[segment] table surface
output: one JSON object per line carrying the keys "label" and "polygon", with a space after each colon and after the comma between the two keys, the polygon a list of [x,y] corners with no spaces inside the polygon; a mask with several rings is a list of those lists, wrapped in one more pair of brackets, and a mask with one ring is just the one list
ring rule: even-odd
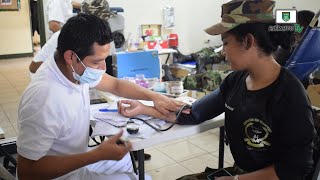
{"label": "table surface", "polygon": [[203,132],[212,129],[224,126],[224,113],[212,119],[196,125],[174,125],[170,130],[162,132],[158,132],[154,133],[151,137],[144,139],[133,139],[131,140],[132,146],[132,150],[138,150],[147,148],[157,144],[162,143],[180,138],[185,137]]}
{"label": "table surface", "polygon": [[[139,150],[147,148],[157,144],[180,138],[185,137],[199,133],[215,128],[220,127],[224,125],[224,113],[212,119],[196,125],[181,125],[175,124],[172,128],[167,131],[159,132],[155,132],[149,137],[145,139],[135,138],[129,139],[132,144],[132,150]],[[96,105],[91,105],[91,110],[97,109],[98,108],[104,106],[104,104],[98,104]],[[163,128],[167,127],[172,124],[168,123],[166,124],[165,124]],[[90,119],[91,120],[95,120],[91,114]]]}
{"label": "table surface", "polygon": [[178,51],[174,49],[169,49],[171,48],[167,49],[164,49],[158,50],[158,53],[159,55],[164,54],[176,53]]}
{"label": "table surface", "polygon": [[[135,138],[129,140],[132,144],[132,150],[139,150],[147,148],[157,144],[162,143],[180,138],[185,137],[203,132],[212,129],[224,126],[224,119],[225,117],[223,112],[222,114],[210,120],[208,120],[200,124],[194,125],[179,125],[177,124],[173,126],[170,130],[162,132],[156,132],[150,137],[145,139],[141,139]],[[111,101],[117,101],[124,98],[115,96],[109,93],[104,92],[103,95],[105,97]],[[92,110],[93,109],[97,109],[99,107],[103,106],[103,104],[98,104],[96,105],[90,105]],[[91,115],[89,119],[94,120],[93,116]],[[163,127],[168,127],[170,123],[168,123]],[[183,99],[178,99],[183,102],[184,102]],[[186,100],[188,100],[188,97],[185,97]]]}

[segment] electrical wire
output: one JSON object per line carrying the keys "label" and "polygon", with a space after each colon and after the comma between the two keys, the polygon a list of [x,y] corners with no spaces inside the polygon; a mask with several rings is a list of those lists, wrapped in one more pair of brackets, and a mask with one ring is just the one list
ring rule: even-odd
{"label": "electrical wire", "polygon": [[[131,117],[133,118],[130,118],[130,120],[138,120],[143,122],[153,129],[159,132],[167,131],[168,130],[172,128],[175,124],[175,123],[173,123],[168,127],[164,129],[161,129],[154,126],[145,120],[140,118],[135,117]],[[180,109],[177,114],[176,117],[176,121],[174,122],[178,122],[177,121],[179,118],[183,110],[190,108],[190,105],[187,104],[185,105],[181,108]]]}

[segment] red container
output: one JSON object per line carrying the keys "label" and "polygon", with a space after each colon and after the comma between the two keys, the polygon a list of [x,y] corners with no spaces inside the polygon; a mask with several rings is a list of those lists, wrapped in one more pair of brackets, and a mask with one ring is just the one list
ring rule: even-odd
{"label": "red container", "polygon": [[178,35],[176,34],[170,34],[168,39],[169,41],[169,47],[178,47]]}
{"label": "red container", "polygon": [[164,40],[166,41],[164,41],[160,44],[162,48],[166,49],[167,47],[168,49],[168,41]]}
{"label": "red container", "polygon": [[148,42],[148,49],[154,49],[155,45],[156,47],[156,42]]}
{"label": "red container", "polygon": [[[157,44],[157,42],[148,42],[147,46],[148,44],[148,49],[154,49]],[[160,44],[161,47],[165,49],[168,48],[168,41],[161,41]]]}

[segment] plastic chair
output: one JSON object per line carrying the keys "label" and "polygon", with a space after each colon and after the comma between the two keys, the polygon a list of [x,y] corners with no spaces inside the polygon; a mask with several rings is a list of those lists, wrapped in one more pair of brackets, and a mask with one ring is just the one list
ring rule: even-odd
{"label": "plastic chair", "polygon": [[17,163],[16,159],[11,155],[16,153],[16,139],[14,136],[13,138],[1,139],[0,142],[0,154],[2,158],[3,156],[3,164],[0,163],[0,179],[9,180],[15,180],[16,178],[14,176],[16,172],[17,164]]}
{"label": "plastic chair", "polygon": [[293,52],[285,66],[285,67],[298,77],[299,80],[303,80],[308,79],[309,75],[320,66],[320,29],[319,27],[315,27],[315,25],[320,14],[320,9],[307,28],[305,32],[302,37],[301,41],[297,47]]}

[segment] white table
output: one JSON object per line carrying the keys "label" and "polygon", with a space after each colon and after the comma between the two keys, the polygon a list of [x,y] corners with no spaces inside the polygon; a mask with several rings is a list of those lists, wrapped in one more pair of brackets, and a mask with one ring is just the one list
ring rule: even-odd
{"label": "white table", "polygon": [[167,58],[166,59],[165,64],[167,64],[170,56],[170,54],[175,53],[177,53],[177,50],[169,48],[168,49],[164,49],[158,50],[158,54],[160,55],[164,55],[167,54]]}
{"label": "white table", "polygon": [[[147,148],[157,144],[185,137],[203,132],[212,129],[224,126],[224,114],[222,114],[210,120],[209,120],[197,125],[174,125],[170,130],[162,132],[156,132],[150,137],[146,139],[141,139],[135,138],[129,141],[132,143],[132,150],[135,151]],[[164,126],[167,127],[169,123],[168,124]]]}
{"label": "white table", "polygon": [[[138,163],[139,179],[144,180],[145,169],[144,168],[144,149],[160,143],[162,143],[180,138],[185,137],[196,134],[215,128],[220,128],[219,152],[219,168],[223,168],[224,152],[224,114],[223,114],[197,125],[174,125],[170,130],[163,132],[156,132],[150,137],[146,139],[139,139],[135,138],[129,140],[132,144],[132,151],[138,151]],[[135,169],[136,169],[134,161],[133,163]]]}

